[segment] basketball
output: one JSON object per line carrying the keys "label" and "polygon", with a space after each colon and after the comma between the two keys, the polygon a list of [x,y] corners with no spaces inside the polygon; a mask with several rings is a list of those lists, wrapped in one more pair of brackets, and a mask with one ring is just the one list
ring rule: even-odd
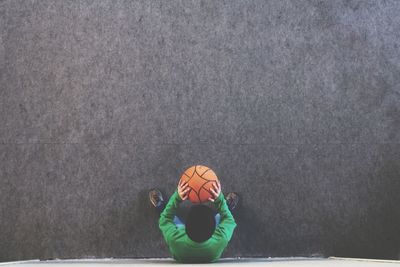
{"label": "basketball", "polygon": [[208,167],[200,165],[196,165],[187,169],[182,175],[179,181],[184,181],[188,182],[188,187],[190,188],[188,194],[188,199],[193,203],[200,203],[207,202],[209,198],[213,196],[210,190],[214,182],[218,181],[218,178],[214,171]]}

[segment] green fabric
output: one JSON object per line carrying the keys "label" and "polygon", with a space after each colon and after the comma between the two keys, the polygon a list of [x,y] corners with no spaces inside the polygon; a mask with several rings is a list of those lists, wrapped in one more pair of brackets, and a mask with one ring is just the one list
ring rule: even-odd
{"label": "green fabric", "polygon": [[227,204],[222,191],[214,203],[217,210],[220,214],[220,222],[211,238],[204,242],[200,243],[191,240],[187,235],[184,228],[182,227],[177,228],[173,221],[177,208],[182,201],[177,191],[176,190],[169,200],[163,212],[161,213],[159,221],[159,226],[173,258],[179,262],[192,263],[209,262],[213,262],[219,259],[231,238],[236,225],[235,221],[227,205]]}

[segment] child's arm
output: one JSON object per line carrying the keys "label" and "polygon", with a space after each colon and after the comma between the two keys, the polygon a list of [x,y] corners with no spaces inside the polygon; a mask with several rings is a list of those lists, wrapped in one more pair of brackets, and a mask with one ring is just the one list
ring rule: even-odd
{"label": "child's arm", "polygon": [[215,199],[214,203],[217,209],[220,214],[220,219],[221,217],[220,223],[216,229],[214,235],[220,236],[227,241],[228,243],[231,238],[234,230],[237,225],[227,205],[226,201],[222,192],[220,192],[219,196]]}
{"label": "child's arm", "polygon": [[208,199],[214,203],[216,208],[220,215],[221,220],[219,226],[215,229],[214,235],[222,238],[228,243],[232,236],[234,230],[237,225],[229,209],[223,194],[221,190],[221,183],[217,180],[210,189],[212,196]]}
{"label": "child's arm", "polygon": [[178,207],[180,203],[188,198],[188,193],[189,189],[187,182],[180,181],[177,189],[171,197],[168,202],[166,206],[160,216],[159,222],[159,226],[165,239],[168,244],[172,239],[173,241],[173,236],[177,231],[176,225],[173,221],[175,215]]}
{"label": "child's arm", "polygon": [[170,198],[166,206],[160,216],[159,221],[159,227],[167,243],[172,239],[174,233],[177,229],[175,223],[174,225],[173,219],[176,214],[177,209],[179,205],[182,201],[177,191],[175,191],[173,195]]}

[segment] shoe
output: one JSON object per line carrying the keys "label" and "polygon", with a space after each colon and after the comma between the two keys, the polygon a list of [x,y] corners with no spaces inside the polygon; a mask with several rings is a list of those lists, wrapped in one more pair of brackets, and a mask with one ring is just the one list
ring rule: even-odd
{"label": "shoe", "polygon": [[237,193],[233,192],[227,194],[226,199],[227,204],[230,211],[234,210],[237,205],[239,201],[239,197]]}
{"label": "shoe", "polygon": [[150,201],[155,208],[159,209],[163,207],[165,203],[164,199],[161,192],[158,189],[154,188],[149,191],[149,195]]}

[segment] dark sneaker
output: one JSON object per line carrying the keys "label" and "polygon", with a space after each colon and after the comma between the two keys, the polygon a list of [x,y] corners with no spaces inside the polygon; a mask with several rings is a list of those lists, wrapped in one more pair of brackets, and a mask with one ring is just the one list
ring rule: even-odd
{"label": "dark sneaker", "polygon": [[239,201],[239,197],[237,193],[233,192],[227,194],[226,199],[227,204],[230,211],[234,210],[237,205]]}
{"label": "dark sneaker", "polygon": [[162,210],[165,204],[165,202],[163,198],[162,194],[158,189],[154,188],[149,191],[149,195],[150,201],[154,207],[160,210]]}

